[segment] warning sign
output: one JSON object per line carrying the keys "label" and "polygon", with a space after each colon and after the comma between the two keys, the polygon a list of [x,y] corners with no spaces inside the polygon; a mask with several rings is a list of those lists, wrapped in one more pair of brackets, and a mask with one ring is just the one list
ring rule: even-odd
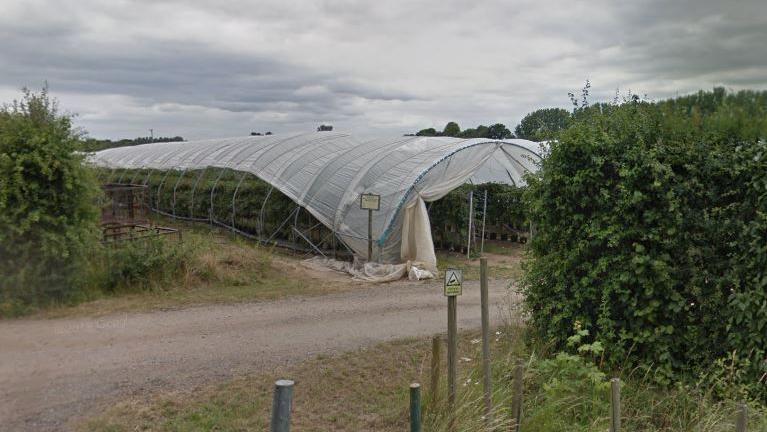
{"label": "warning sign", "polygon": [[462,295],[462,270],[456,269],[447,269],[445,273],[444,292],[444,296],[455,296]]}

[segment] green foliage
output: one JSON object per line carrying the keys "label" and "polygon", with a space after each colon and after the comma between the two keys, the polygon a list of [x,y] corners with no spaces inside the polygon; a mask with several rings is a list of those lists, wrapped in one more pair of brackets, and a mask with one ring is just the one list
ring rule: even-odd
{"label": "green foliage", "polygon": [[81,150],[89,152],[93,152],[110,148],[129,146],[152,143],[171,142],[179,142],[184,141],[184,138],[180,136],[175,136],[173,137],[140,137],[133,139],[122,139],[115,141],[107,139],[102,140],[90,138],[84,140],[81,145]]}
{"label": "green foliage", "polygon": [[653,104],[634,99],[624,104],[581,108],[573,124],[560,135],[538,174],[530,177],[526,196],[535,230],[524,288],[531,324],[538,336],[564,348],[574,321],[581,322],[593,341],[602,342],[606,364],[614,368],[653,367],[655,379],[667,384],[677,377],[716,376],[716,361],[736,356],[739,373],[729,382],[745,388],[752,396],[767,400],[765,349],[767,345],[767,250],[764,240],[767,233],[767,144],[767,92],[728,93],[717,90]]}
{"label": "green foliage", "polygon": [[487,137],[493,139],[506,139],[514,137],[506,126],[500,123],[496,123],[488,128],[488,132]]}
{"label": "green foliage", "polygon": [[461,131],[459,125],[455,122],[448,122],[444,128],[442,134],[444,136],[455,137],[459,136],[459,135]]}
{"label": "green foliage", "polygon": [[181,242],[160,237],[152,237],[145,239],[127,242],[116,245],[100,248],[91,255],[90,283],[92,288],[101,293],[129,292],[156,289],[172,285],[174,281],[182,277],[189,270],[189,266],[192,262],[195,246],[188,241]]}
{"label": "green foliage", "polygon": [[98,191],[94,177],[83,164],[83,156],[75,151],[81,146],[79,137],[72,127],[71,117],[57,113],[56,102],[50,98],[45,87],[39,94],[25,89],[21,99],[3,107],[0,116],[0,316],[22,313],[26,310],[53,301],[67,301],[78,294],[77,274],[83,265],[85,252],[97,242],[98,213],[95,204]]}
{"label": "green foliage", "polygon": [[606,415],[609,408],[609,383],[605,374],[593,364],[576,355],[560,352],[552,358],[536,362],[532,371],[533,380],[530,384],[536,391],[534,403],[534,412],[526,413],[525,424],[527,430],[577,430],[573,425],[584,425],[583,430],[587,430]]}
{"label": "green foliage", "polygon": [[480,125],[475,128],[471,128],[461,131],[459,125],[453,121],[447,123],[442,132],[438,131],[434,128],[427,128],[419,131],[414,135],[419,136],[444,136],[466,138],[486,138],[495,140],[513,138],[514,136],[504,124],[499,123],[489,126]]}
{"label": "green foliage", "polygon": [[547,108],[545,109],[539,109],[526,115],[515,128],[515,135],[519,138],[537,141],[549,140],[554,139],[559,132],[567,128],[571,120],[571,114],[566,110],[559,108]]}
{"label": "green foliage", "polygon": [[460,249],[467,244],[467,223],[469,215],[468,197],[469,191],[474,191],[475,199],[481,199],[486,189],[488,193],[488,198],[486,222],[487,226],[504,226],[509,229],[527,231],[526,214],[522,197],[523,188],[497,183],[477,185],[465,184],[455,189],[439,200],[429,204],[429,215],[433,236],[438,246],[444,249]]}
{"label": "green foliage", "polygon": [[427,129],[423,129],[416,133],[416,136],[437,136],[439,135],[437,131],[433,128],[425,128]]}

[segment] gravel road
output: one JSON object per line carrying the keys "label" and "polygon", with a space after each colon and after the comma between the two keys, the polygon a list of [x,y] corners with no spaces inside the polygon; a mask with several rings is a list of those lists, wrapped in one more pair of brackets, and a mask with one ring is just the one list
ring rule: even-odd
{"label": "gravel road", "polygon": [[[318,297],[294,298],[269,302],[194,307],[189,309],[118,315],[99,318],[0,321],[0,431],[49,431],[68,430],[74,422],[122,398],[162,391],[188,391],[198,386],[222,381],[239,374],[260,372],[322,354],[332,354],[379,342],[443,332],[446,327],[446,305],[440,282],[404,282],[367,286],[348,292]],[[459,303],[459,329],[480,327],[479,287],[477,282],[466,282]],[[491,318],[497,323],[510,298],[505,279],[490,282]]]}

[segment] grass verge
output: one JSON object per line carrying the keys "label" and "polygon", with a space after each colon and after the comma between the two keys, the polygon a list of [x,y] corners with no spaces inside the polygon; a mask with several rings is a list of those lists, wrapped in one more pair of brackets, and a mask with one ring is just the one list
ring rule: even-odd
{"label": "grass verge", "polygon": [[159,240],[153,244],[137,244],[111,250],[106,248],[93,256],[88,274],[83,276],[86,289],[78,304],[53,305],[36,313],[35,317],[50,318],[77,316],[97,316],[120,312],[135,312],[178,308],[205,304],[271,300],[292,295],[320,295],[354,288],[351,279],[328,272],[320,274],[301,265],[299,260],[254,243],[207,229],[184,231],[183,242],[178,243],[172,240]]}
{"label": "grass verge", "polygon": [[[450,412],[444,407],[445,381],[443,376],[434,403],[429,385],[430,339],[413,339],[386,343],[333,357],[320,356],[296,365],[257,375],[243,377],[221,385],[202,389],[192,394],[167,394],[147,399],[126,401],[79,425],[79,431],[115,432],[128,431],[239,431],[268,429],[273,383],[277,378],[286,377],[296,380],[292,426],[295,431],[401,431],[408,428],[408,385],[412,382],[423,383],[424,431],[445,431],[451,413],[455,414],[457,431],[476,431],[485,429],[482,404],[481,347],[476,333],[464,333],[460,339],[459,354],[458,405]],[[517,327],[507,327],[496,332],[492,339],[494,402],[492,422],[499,430],[508,430],[512,367],[521,358],[525,364],[525,388],[522,430],[526,432],[583,431],[607,430],[609,421],[608,376],[582,357],[565,354],[546,356],[544,350],[532,350],[522,343],[522,331]],[[734,431],[735,405],[732,401],[717,401],[709,397],[704,389],[688,387],[658,388],[645,376],[628,373],[623,376],[622,417],[624,429],[655,432],[680,431],[713,432]],[[767,430],[767,410],[753,403],[750,407],[749,430]],[[443,348],[442,371],[446,370]]]}

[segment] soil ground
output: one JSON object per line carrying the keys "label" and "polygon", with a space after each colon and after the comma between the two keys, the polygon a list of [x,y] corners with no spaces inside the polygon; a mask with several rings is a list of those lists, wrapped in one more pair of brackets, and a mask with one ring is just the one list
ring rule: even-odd
{"label": "soil ground", "polygon": [[[443,332],[446,327],[446,309],[440,281],[404,282],[378,285],[362,285],[350,291],[314,297],[298,297],[266,302],[203,306],[184,309],[136,313],[113,313],[107,316],[58,319],[28,319],[0,322],[0,431],[45,431],[70,429],[84,418],[97,414],[120,400],[170,391],[187,392],[245,374],[269,372],[308,359],[335,354],[382,342]],[[469,280],[459,301],[459,328],[466,330],[480,327],[479,283]],[[504,306],[513,299],[508,289],[509,279],[492,279],[490,285],[492,320],[497,323],[509,309]]]}

